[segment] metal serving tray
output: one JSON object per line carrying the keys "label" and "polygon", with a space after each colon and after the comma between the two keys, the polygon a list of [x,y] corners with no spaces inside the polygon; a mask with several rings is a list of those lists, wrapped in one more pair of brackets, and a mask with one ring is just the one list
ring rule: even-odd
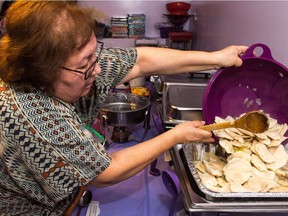
{"label": "metal serving tray", "polygon": [[[204,186],[193,163],[193,154],[191,154],[192,151],[192,144],[184,144],[183,147],[184,156],[191,174],[192,175],[195,182],[195,186],[197,186],[202,197],[203,197],[207,200],[216,202],[219,201],[224,202],[222,201],[227,201],[231,202],[232,200],[245,202],[250,201],[288,201],[288,193],[286,192],[229,192],[225,193],[215,192],[208,189]],[[196,148],[193,148],[194,152]]]}
{"label": "metal serving tray", "polygon": [[206,87],[200,86],[180,86],[174,85],[176,86],[170,86],[168,91],[166,95],[167,106],[167,110],[166,111],[167,115],[165,120],[168,121],[174,121],[178,123],[183,121],[192,120],[201,120],[203,119],[202,114],[202,96],[204,92],[205,88]]}
{"label": "metal serving tray", "polygon": [[162,86],[162,96],[163,118],[163,122],[166,128],[170,128],[182,122],[192,120],[203,120],[202,111],[202,98],[206,87],[212,72],[206,72],[204,73],[196,73],[192,75],[188,73],[184,74],[173,75],[165,76],[161,76]]}

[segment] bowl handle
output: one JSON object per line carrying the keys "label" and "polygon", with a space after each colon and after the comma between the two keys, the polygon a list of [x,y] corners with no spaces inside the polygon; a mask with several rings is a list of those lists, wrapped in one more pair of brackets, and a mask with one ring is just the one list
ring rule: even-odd
{"label": "bowl handle", "polygon": [[261,47],[263,49],[263,53],[258,57],[270,60],[273,60],[274,62],[274,58],[272,56],[270,48],[266,45],[265,44],[257,43],[252,45],[251,45],[241,57],[243,59],[249,58],[252,57],[256,57],[254,51],[257,47]]}

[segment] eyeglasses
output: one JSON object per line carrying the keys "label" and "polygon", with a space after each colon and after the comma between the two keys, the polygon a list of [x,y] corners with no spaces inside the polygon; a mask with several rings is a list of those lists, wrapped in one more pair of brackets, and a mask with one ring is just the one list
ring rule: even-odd
{"label": "eyeglasses", "polygon": [[68,67],[59,66],[63,69],[77,73],[83,74],[84,75],[84,79],[86,80],[90,77],[94,70],[96,65],[98,62],[102,51],[104,46],[104,43],[100,41],[97,41],[97,50],[99,50],[98,52],[98,56],[97,56],[95,61],[92,64],[85,72],[73,69],[67,68]]}

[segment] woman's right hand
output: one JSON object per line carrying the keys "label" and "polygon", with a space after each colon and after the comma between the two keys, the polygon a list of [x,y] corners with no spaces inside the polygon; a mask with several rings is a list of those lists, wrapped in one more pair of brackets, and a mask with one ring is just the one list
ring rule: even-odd
{"label": "woman's right hand", "polygon": [[198,127],[203,125],[205,124],[201,121],[188,121],[190,122],[186,122],[182,123],[171,129],[175,134],[177,142],[178,143],[184,143],[203,142],[212,142],[216,141],[212,138],[212,133],[198,128]]}
{"label": "woman's right hand", "polygon": [[217,68],[214,69],[218,69],[222,67],[229,67],[233,66],[238,67],[242,65],[242,60],[240,57],[247,49],[249,47],[245,46],[239,46],[231,45],[221,50],[217,51],[211,53],[217,61]]}

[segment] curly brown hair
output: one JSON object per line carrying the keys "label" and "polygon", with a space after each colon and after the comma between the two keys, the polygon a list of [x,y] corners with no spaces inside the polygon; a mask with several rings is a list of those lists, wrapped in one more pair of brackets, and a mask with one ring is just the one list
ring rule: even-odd
{"label": "curly brown hair", "polygon": [[95,31],[95,21],[93,17],[93,10],[88,8],[82,7],[75,3],[63,1],[15,1],[6,12],[5,23],[6,35],[0,40],[0,78],[7,83],[15,83],[19,86],[25,86],[25,90],[29,86],[44,89],[49,93],[51,84],[57,78],[59,67],[65,63],[73,52],[82,48],[88,43],[92,33]]}

